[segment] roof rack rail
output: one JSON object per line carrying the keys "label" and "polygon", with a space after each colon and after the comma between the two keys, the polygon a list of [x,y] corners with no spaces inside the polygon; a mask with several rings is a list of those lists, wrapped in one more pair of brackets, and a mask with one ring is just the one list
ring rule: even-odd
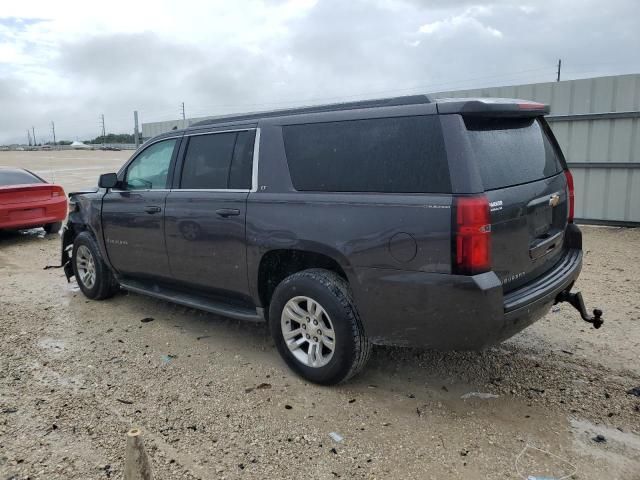
{"label": "roof rack rail", "polygon": [[428,95],[420,94],[422,95],[414,95],[377,99],[348,102],[342,103],[326,104],[268,111],[247,113],[235,115],[234,114],[215,117],[199,121],[191,125],[189,128],[209,125],[222,122],[231,122],[243,120],[249,120],[290,115],[297,115],[330,111],[360,109],[380,107],[409,105],[416,104],[427,104],[432,102]]}

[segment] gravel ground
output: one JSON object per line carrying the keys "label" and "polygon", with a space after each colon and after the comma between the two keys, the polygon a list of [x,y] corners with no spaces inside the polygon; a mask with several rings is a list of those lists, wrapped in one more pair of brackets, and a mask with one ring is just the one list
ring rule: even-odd
{"label": "gravel ground", "polygon": [[[640,230],[585,227],[585,265],[579,283],[589,307],[604,308],[606,323],[598,332],[564,305],[513,339],[488,351],[476,353],[443,352],[375,347],[368,369],[347,384],[331,388],[310,385],[289,372],[278,356],[264,326],[229,320],[126,292],[104,302],[89,301],[56,269],[42,269],[59,261],[59,238],[39,230],[0,234],[0,479],[101,479],[122,477],[126,431],[133,426],[142,428],[155,479],[352,478],[464,478],[517,479],[532,475],[563,477],[585,479],[640,479],[640,398],[626,392],[640,383]],[[125,152],[81,152],[72,160],[56,157],[64,152],[41,153],[59,170],[101,163],[73,176],[64,186],[74,188],[92,184],[100,172],[113,171],[129,155]],[[17,159],[37,170],[45,170],[38,153],[26,152]],[[11,164],[16,158],[0,154],[0,164]],[[337,443],[329,433],[336,432],[344,438]],[[606,442],[592,440],[602,434]]]}

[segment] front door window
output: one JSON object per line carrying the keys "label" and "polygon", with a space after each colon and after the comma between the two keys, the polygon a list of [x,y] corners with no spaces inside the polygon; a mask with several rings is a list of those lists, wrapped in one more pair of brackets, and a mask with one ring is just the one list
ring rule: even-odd
{"label": "front door window", "polygon": [[127,170],[125,182],[127,190],[137,190],[166,189],[170,163],[177,140],[178,139],[170,139],[153,144],[146,149],[132,161]]}

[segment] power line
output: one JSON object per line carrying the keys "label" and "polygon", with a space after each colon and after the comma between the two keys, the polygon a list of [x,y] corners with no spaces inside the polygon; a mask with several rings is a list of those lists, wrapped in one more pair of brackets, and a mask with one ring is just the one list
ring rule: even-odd
{"label": "power line", "polygon": [[315,98],[303,100],[293,100],[274,102],[247,104],[216,104],[204,105],[197,111],[199,112],[210,107],[217,108],[239,108],[294,104],[309,102],[340,101],[364,96],[388,94],[403,92],[407,92],[413,90],[422,90],[431,89],[437,87],[445,90],[458,84],[463,83],[467,83],[471,81],[482,80],[497,78],[507,78],[524,74],[536,71],[550,70],[549,66],[542,68],[530,69],[511,73],[497,74],[487,76],[461,79],[452,81],[418,85],[401,89],[383,90],[365,92],[357,94],[332,97]]}

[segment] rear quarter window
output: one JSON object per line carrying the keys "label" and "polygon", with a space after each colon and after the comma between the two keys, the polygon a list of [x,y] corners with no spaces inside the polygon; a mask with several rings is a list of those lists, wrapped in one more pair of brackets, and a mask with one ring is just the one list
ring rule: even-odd
{"label": "rear quarter window", "polygon": [[304,124],[284,126],[283,131],[286,154],[294,187],[300,191],[407,193],[451,193],[451,185],[439,120],[436,116],[414,116]]}
{"label": "rear quarter window", "polygon": [[559,152],[539,119],[531,118],[494,118],[465,116],[468,139],[486,191],[536,181],[556,175],[563,170]]}

